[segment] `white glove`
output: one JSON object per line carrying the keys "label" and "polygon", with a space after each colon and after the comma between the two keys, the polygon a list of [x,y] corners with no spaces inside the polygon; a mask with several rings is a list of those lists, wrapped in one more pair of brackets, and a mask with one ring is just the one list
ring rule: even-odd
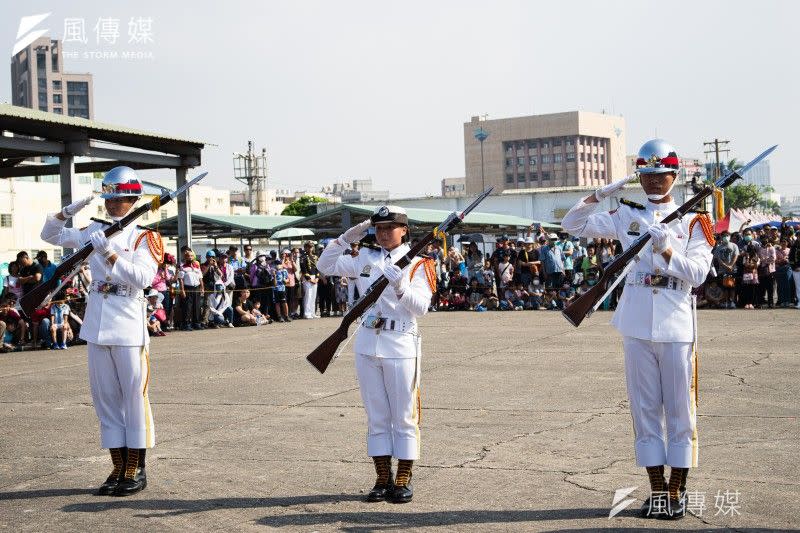
{"label": "white glove", "polygon": [[107,258],[114,253],[111,244],[108,239],[105,235],[103,231],[99,230],[94,232],[90,236],[90,242],[92,243],[94,250],[98,252],[101,255]]}
{"label": "white glove", "polygon": [[392,286],[396,294],[400,295],[404,292],[407,282],[404,277],[401,269],[392,263],[387,263],[384,267],[383,274]]}
{"label": "white glove", "polygon": [[608,184],[600,188],[595,191],[595,198],[599,201],[610,196],[615,192],[621,189],[628,183],[637,179],[637,174],[633,174],[621,180],[614,182]]}
{"label": "white glove", "polygon": [[649,226],[648,233],[650,234],[652,241],[653,252],[659,254],[664,252],[669,246],[669,228],[667,224],[661,223]]}
{"label": "white glove", "polygon": [[367,233],[368,229],[372,224],[369,218],[345,231],[340,237],[339,239],[343,241],[347,244],[351,244],[360,241]]}
{"label": "white glove", "polygon": [[72,217],[92,202],[94,196],[89,196],[87,197],[72,203],[62,208],[61,213],[64,218],[70,218]]}

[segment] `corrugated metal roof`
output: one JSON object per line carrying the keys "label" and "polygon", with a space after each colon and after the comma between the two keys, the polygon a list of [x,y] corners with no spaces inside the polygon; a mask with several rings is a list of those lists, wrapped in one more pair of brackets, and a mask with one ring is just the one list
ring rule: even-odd
{"label": "corrugated metal roof", "polygon": [[202,146],[209,144],[203,141],[170,136],[148,131],[141,130],[103,123],[78,117],[72,117],[14,105],[0,103],[0,118],[4,116],[31,120],[72,127],[83,128],[89,130],[110,132],[171,141]]}

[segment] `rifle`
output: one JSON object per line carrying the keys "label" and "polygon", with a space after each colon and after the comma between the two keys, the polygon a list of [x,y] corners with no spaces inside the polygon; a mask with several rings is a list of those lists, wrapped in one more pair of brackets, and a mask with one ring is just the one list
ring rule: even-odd
{"label": "rifle", "polygon": [[[338,328],[305,358],[321,373],[325,372],[331,362],[336,356],[336,352],[340,344],[347,339],[349,327],[376,302],[389,282],[384,276],[379,276],[358,300],[343,318]],[[420,240],[403,256],[394,264],[401,269],[408,265],[437,235],[443,232],[449,232],[463,220],[465,216],[486,198],[494,188],[490,186],[460,214],[453,212],[438,226]]]}
{"label": "rifle", "polygon": [[[574,326],[578,327],[586,317],[590,316],[602,301],[608,292],[616,286],[632,267],[631,261],[638,260],[638,255],[650,238],[649,233],[645,232],[606,267],[599,281],[588,291],[574,300],[567,308],[562,311],[562,315]],[[728,187],[778,147],[773,145],[743,167],[737,170],[729,170],[711,186],[707,184],[696,194],[661,221],[667,224],[686,215],[690,210],[714,192],[715,189]],[[619,274],[619,278],[613,278]]]}
{"label": "rifle", "polygon": [[[87,243],[72,254],[63,259],[56,269],[55,273],[48,281],[40,283],[20,299],[20,306],[24,314],[30,318],[37,309],[48,304],[53,297],[62,289],[61,279],[68,279],[76,274],[81,264],[93,251],[92,243]],[[174,191],[166,193],[144,204],[133,210],[120,220],[113,223],[103,230],[106,237],[110,238],[148,211],[155,211],[184,192],[191,186],[198,182],[206,176],[207,171],[197,176]]]}

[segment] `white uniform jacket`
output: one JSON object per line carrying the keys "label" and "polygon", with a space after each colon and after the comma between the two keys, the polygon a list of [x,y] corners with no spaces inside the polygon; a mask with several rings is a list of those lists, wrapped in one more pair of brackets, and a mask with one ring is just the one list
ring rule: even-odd
{"label": "white uniform jacket", "polygon": [[[413,269],[415,275],[399,300],[392,287],[387,287],[375,304],[366,314],[395,321],[398,330],[375,329],[361,327],[356,334],[354,348],[356,353],[385,358],[412,358],[418,355],[419,344],[416,318],[427,313],[432,297],[432,291],[424,266],[414,267],[423,259],[415,257],[410,264],[403,269],[404,276],[409,276]],[[357,257],[342,254],[350,246],[337,239],[330,242],[318,259],[317,269],[325,275],[341,276],[357,278],[359,289],[368,287],[382,275],[384,266],[389,259],[394,263],[410,250],[408,245],[402,244],[390,252],[383,249],[377,250],[362,248]]]}
{"label": "white uniform jacket", "polygon": [[[622,297],[611,323],[622,335],[657,342],[693,342],[694,336],[691,289],[703,283],[710,269],[712,257],[713,236],[706,234],[698,217],[707,216],[689,213],[683,219],[670,224],[670,243],[672,255],[668,264],[661,254],[654,254],[649,243],[639,252],[640,259],[628,273]],[[648,231],[649,226],[659,222],[678,207],[674,202],[658,204],[651,202],[639,207],[623,204],[616,210],[592,214],[598,203],[587,203],[582,200],[569,211],[562,221],[562,228],[573,235],[590,238],[610,238],[620,240],[624,249]],[[682,282],[671,282],[667,288],[649,284],[654,275],[675,277]]]}
{"label": "white uniform jacket", "polygon": [[[151,284],[156,274],[158,257],[163,255],[163,247],[159,234],[142,230],[131,224],[108,240],[118,257],[113,266],[97,253],[93,253],[88,257],[93,282],[104,282],[120,285],[127,285],[130,289],[130,294],[126,296],[98,292],[92,288],[87,296],[87,306],[79,336],[85,341],[101,345],[124,346],[143,346],[149,344],[149,337],[146,327],[146,301],[143,295],[143,289]],[[66,228],[65,222],[49,214],[41,234],[42,240],[54,245],[78,249],[88,242],[92,233],[108,227],[95,221],[84,229]],[[145,233],[152,233],[149,238]]]}

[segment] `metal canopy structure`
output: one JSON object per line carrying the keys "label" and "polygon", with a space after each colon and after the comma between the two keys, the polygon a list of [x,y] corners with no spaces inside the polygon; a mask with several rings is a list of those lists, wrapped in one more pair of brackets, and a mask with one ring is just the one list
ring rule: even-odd
{"label": "metal canopy structure", "polygon": [[[239,215],[221,215],[191,214],[191,224],[194,235],[198,237],[217,239],[230,237],[243,238],[269,238],[276,227],[304,219],[303,217],[293,216]],[[148,227],[159,231],[163,237],[178,237],[178,217],[171,217],[164,220],[152,223]]]}
{"label": "metal canopy structure", "polygon": [[[7,104],[0,104],[0,178],[49,175],[59,175],[61,186],[61,205],[72,203],[73,178],[76,173],[104,172],[116,166],[123,165],[136,169],[176,169],[176,188],[186,183],[188,169],[201,165],[201,152],[206,142],[167,136],[156,133],[101,123],[77,117],[70,117]],[[185,194],[178,197],[178,228],[179,246],[191,242],[191,227],[189,223],[189,196]],[[59,164],[23,164],[28,157],[58,157]],[[100,159],[100,161],[74,162],[78,156]]]}
{"label": "metal canopy structure", "polygon": [[[312,228],[318,238],[327,237],[335,237],[351,226],[371,216],[376,206],[356,204],[343,204],[326,211],[275,227],[275,231],[291,228]],[[471,212],[458,227],[459,233],[478,233],[497,234],[516,231],[527,228],[536,221],[516,216],[481,212]],[[433,209],[411,208],[406,208],[411,231],[429,231],[444,220],[449,215],[450,211]],[[546,230],[557,230],[559,226],[547,223],[541,223]]]}

